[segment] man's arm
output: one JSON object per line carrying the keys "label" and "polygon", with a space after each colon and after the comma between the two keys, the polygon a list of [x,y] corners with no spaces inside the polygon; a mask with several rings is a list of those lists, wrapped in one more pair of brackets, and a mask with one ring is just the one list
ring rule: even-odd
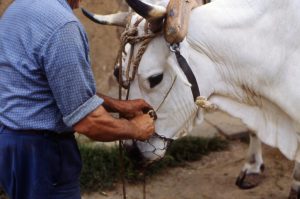
{"label": "man's arm", "polygon": [[[145,140],[153,133],[154,129],[153,120],[149,116],[144,114],[136,116],[130,120],[120,119],[115,119],[105,111],[102,105],[104,101],[96,95],[96,91],[94,79],[88,58],[88,47],[78,22],[71,22],[64,25],[59,29],[54,32],[47,43],[45,43],[40,53],[40,60],[51,90],[56,103],[63,117],[64,123],[78,132],[86,135],[89,137],[99,141],[111,141],[121,139],[132,139]],[[108,107],[117,111],[127,105],[122,102],[118,103],[119,100],[107,99]]]}
{"label": "man's arm", "polygon": [[103,107],[109,112],[115,112],[119,113],[124,117],[128,118],[132,118],[136,116],[147,112],[152,109],[152,107],[142,99],[130,100],[118,100],[99,93],[96,94],[104,100]]}
{"label": "man's arm", "polygon": [[135,139],[143,141],[149,138],[154,132],[154,122],[152,118],[147,114],[138,115],[131,120],[113,118],[104,108],[103,106],[99,106],[98,108],[89,114],[84,118],[76,124],[74,125],[74,129],[77,133],[83,134],[92,139],[100,141],[113,141],[123,139]]}

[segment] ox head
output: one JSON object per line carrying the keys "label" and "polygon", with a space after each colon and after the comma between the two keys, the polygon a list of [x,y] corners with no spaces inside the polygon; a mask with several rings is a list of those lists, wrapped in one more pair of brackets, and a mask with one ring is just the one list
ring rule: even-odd
{"label": "ox head", "polygon": [[[94,21],[101,24],[112,24],[127,27],[125,31],[133,33],[130,35],[122,36],[122,38],[129,37],[137,39],[136,41],[129,41],[120,52],[120,60],[116,67],[116,72],[121,71],[122,75],[116,75],[117,77],[121,76],[123,80],[119,83],[126,87],[129,80],[131,80],[129,98],[132,99],[143,98],[153,107],[157,115],[157,119],[155,123],[156,135],[144,142],[137,141],[135,142],[129,141],[125,144],[135,146],[135,151],[142,155],[143,158],[149,161],[153,161],[162,158],[165,153],[169,139],[175,139],[189,132],[196,122],[202,121],[202,111],[195,105],[189,83],[179,67],[174,53],[170,51],[170,46],[164,38],[161,27],[163,24],[166,14],[166,8],[163,6],[146,3],[136,0],[126,0],[128,4],[135,12],[133,15],[126,13],[120,13],[113,15],[106,16],[96,15],[84,11],[85,15]],[[181,42],[181,52],[187,59],[189,56],[188,45],[186,41]],[[150,38],[146,43],[146,47],[141,56],[140,50],[146,42],[138,38]],[[139,67],[134,74],[134,60],[140,58],[136,67]]]}

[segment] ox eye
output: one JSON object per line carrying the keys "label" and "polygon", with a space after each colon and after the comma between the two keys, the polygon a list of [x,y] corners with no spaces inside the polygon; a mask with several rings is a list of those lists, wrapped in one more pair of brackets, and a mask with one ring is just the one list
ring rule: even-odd
{"label": "ox eye", "polygon": [[163,79],[163,74],[158,74],[154,75],[148,78],[148,80],[150,84],[150,88],[153,88],[160,83]]}

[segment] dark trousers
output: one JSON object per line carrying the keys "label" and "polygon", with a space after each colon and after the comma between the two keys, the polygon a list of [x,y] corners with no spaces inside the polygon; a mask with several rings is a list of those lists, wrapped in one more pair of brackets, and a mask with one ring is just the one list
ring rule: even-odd
{"label": "dark trousers", "polygon": [[47,132],[43,133],[14,131],[0,125],[0,185],[11,199],[80,199],[79,179],[81,168],[81,159],[77,144],[73,134],[69,134],[68,136],[58,136]]}

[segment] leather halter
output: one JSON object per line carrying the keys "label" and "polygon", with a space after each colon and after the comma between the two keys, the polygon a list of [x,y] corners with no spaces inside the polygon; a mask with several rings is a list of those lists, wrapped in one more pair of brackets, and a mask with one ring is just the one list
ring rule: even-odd
{"label": "leather halter", "polygon": [[197,99],[200,95],[200,90],[196,79],[194,74],[185,58],[181,55],[179,47],[179,44],[172,44],[170,48],[171,51],[175,53],[177,61],[180,67],[190,83],[192,84],[191,89],[193,96],[194,101],[198,100]]}

